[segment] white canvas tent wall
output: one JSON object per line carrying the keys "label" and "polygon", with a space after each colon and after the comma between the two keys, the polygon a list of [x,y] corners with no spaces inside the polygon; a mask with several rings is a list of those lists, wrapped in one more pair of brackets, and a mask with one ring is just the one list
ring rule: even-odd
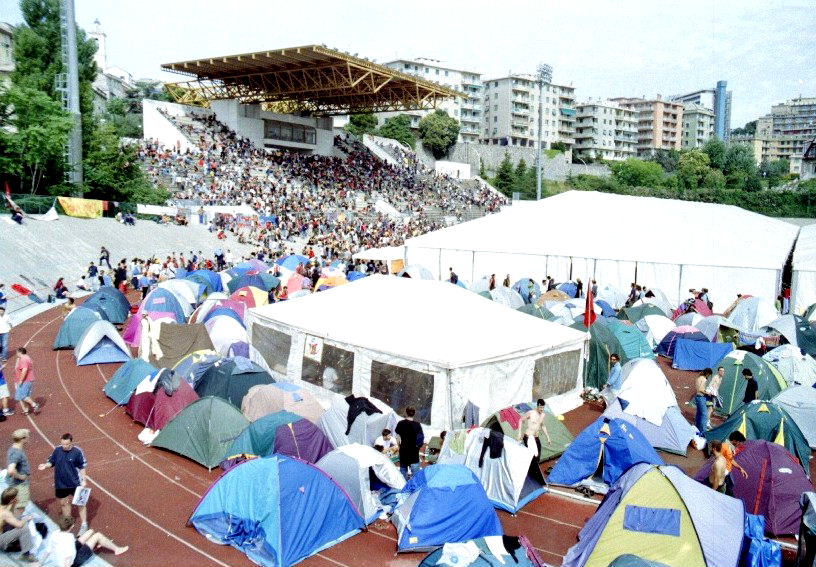
{"label": "white canvas tent wall", "polygon": [[397,416],[389,406],[383,402],[372,397],[367,399],[382,412],[369,414],[364,412],[357,414],[350,428],[347,419],[349,411],[349,404],[342,398],[338,397],[320,417],[317,424],[335,448],[351,444],[359,444],[371,446],[384,429],[394,430],[398,421]]}
{"label": "white canvas tent wall", "polygon": [[799,229],[794,225],[744,210],[734,206],[578,191],[570,191],[521,207],[511,207],[499,213],[406,240],[406,263],[423,264],[438,277],[450,266],[462,277],[472,281],[485,274],[518,274],[540,281],[548,274],[558,281],[595,278],[600,286],[609,284],[625,290],[634,281],[662,290],[673,304],[687,297],[688,288],[708,287],[715,309],[725,309],[738,293],[776,297],[781,283],[781,272],[791,251]]}
{"label": "white canvas tent wall", "polygon": [[[251,343],[260,351],[278,378],[304,385],[327,401],[338,395],[374,396],[399,409],[408,404],[416,406],[423,422],[435,428],[450,429],[459,424],[468,399],[481,409],[481,420],[499,409],[543,396],[558,414],[579,406],[586,334],[509,309],[450,283],[376,275],[297,300],[251,309],[247,317]],[[342,358],[347,370],[338,369],[339,379],[326,380],[326,356]],[[315,372],[324,372],[322,377],[315,378]]]}
{"label": "white canvas tent wall", "polygon": [[801,227],[793,255],[793,272],[791,288],[791,313],[802,314],[808,307],[816,302],[816,223]]}
{"label": "white canvas tent wall", "polygon": [[316,463],[316,467],[322,470],[344,489],[358,509],[368,524],[376,519],[383,508],[377,497],[370,489],[369,468],[385,484],[400,491],[405,485],[405,479],[393,463],[381,453],[371,447],[359,444],[350,444],[338,448],[325,455]]}

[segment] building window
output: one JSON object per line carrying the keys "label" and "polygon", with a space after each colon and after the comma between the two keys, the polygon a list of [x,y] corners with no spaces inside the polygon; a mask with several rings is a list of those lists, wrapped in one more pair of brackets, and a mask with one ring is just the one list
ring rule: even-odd
{"label": "building window", "polygon": [[439,71],[441,70],[437,69],[435,71],[436,76],[437,75],[441,74],[440,73]]}
{"label": "building window", "polygon": [[275,329],[254,323],[252,327],[253,346],[255,346],[271,369],[281,374],[286,375],[291,345],[291,336]]}
{"label": "building window", "polygon": [[321,354],[318,360],[313,357],[304,355],[302,362],[302,373],[301,378],[305,381],[345,396],[352,394],[353,369],[354,365],[354,353],[331,345],[323,344]]}
{"label": "building window", "polygon": [[312,127],[299,124],[296,124],[274,120],[270,120],[264,119],[264,138],[271,139],[316,145],[316,129]]}
{"label": "building window", "polygon": [[414,406],[417,411],[417,420],[424,423],[430,423],[431,409],[433,400],[434,380],[433,375],[372,360],[371,369],[371,396],[384,402],[401,413],[406,406]]}
{"label": "building window", "polygon": [[495,116],[494,115],[493,120],[495,124],[497,122],[497,118],[499,117]]}
{"label": "building window", "polygon": [[449,76],[449,72],[446,70],[445,69],[444,74],[446,77]]}

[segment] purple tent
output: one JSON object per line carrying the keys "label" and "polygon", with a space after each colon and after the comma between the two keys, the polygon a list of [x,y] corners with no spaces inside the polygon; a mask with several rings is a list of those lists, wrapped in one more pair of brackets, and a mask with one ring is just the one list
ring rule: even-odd
{"label": "purple tent", "polygon": [[[798,533],[801,517],[800,498],[802,494],[814,490],[799,463],[784,446],[762,440],[749,440],[735,457],[735,461],[748,472],[747,480],[735,467],[730,474],[734,482],[734,496],[744,502],[747,513],[764,516],[766,520],[766,531],[772,535],[793,534]],[[694,477],[701,482],[708,478],[711,468],[710,459]]]}
{"label": "purple tent", "polygon": [[312,422],[293,413],[285,411],[280,411],[265,416],[255,421],[239,435],[227,453],[227,457],[242,454],[248,454],[264,457],[274,453],[288,455],[311,463],[315,463],[326,454],[335,449],[322,431]]}

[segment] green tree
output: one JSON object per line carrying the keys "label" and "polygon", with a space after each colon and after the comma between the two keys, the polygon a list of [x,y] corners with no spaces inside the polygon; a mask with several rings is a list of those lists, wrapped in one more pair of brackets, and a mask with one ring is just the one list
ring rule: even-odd
{"label": "green tree", "polygon": [[421,119],[419,123],[419,136],[423,143],[423,146],[431,150],[435,158],[439,159],[446,156],[452,147],[455,145],[458,138],[460,127],[459,122],[454,118],[448,115],[446,111],[438,108],[437,110]]}
{"label": "green tree", "polygon": [[741,128],[737,128],[733,129],[731,133],[735,135],[753,135],[756,133],[757,121],[755,120],[749,122],[745,124],[745,126]]}
{"label": "green tree", "polygon": [[710,165],[710,160],[707,154],[697,148],[690,151],[685,152],[680,156],[677,177],[681,187],[687,190],[695,190],[704,186],[711,170]]}
{"label": "green tree", "polygon": [[723,171],[725,167],[725,157],[727,148],[724,142],[715,138],[710,138],[704,145],[702,149],[709,157],[711,167]]}
{"label": "green tree", "polygon": [[361,136],[365,134],[373,134],[376,132],[378,122],[376,117],[372,113],[366,114],[355,114],[350,116],[349,123],[345,126],[345,130],[350,133],[357,136]]}
{"label": "green tree", "polygon": [[503,160],[500,164],[497,170],[497,174],[492,183],[497,189],[506,195],[510,197],[515,181],[515,175],[512,163],[510,159],[509,153],[506,152]]}
{"label": "green tree", "polygon": [[727,187],[739,190],[753,191],[757,191],[761,189],[761,183],[753,152],[750,146],[743,144],[732,144],[727,147],[724,159],[723,173],[726,178]]}
{"label": "green tree", "polygon": [[487,179],[487,171],[484,162],[483,158],[480,157],[480,162],[479,160],[480,165],[479,170],[479,177],[485,180]]}
{"label": "green tree", "polygon": [[415,147],[416,139],[411,129],[411,125],[410,118],[406,115],[398,115],[387,119],[377,133],[381,136],[388,138],[394,139],[412,148]]}
{"label": "green tree", "polygon": [[646,161],[634,158],[630,158],[622,162],[614,164],[611,167],[615,180],[621,184],[627,186],[657,187],[663,179],[664,175],[663,169],[657,162],[651,161]]}
{"label": "green tree", "polygon": [[127,98],[111,98],[106,105],[106,112],[102,119],[109,123],[115,128],[116,132],[119,137],[133,138],[142,138],[142,122],[141,101],[139,101],[138,108],[138,112],[133,111],[133,101]]}
{"label": "green tree", "polygon": [[527,166],[525,161],[522,157],[518,163],[515,169],[514,175],[517,181],[522,180],[527,173]]}
{"label": "green tree", "polygon": [[550,149],[555,150],[560,152],[564,152],[568,150],[569,149],[566,143],[559,141],[555,141],[557,142],[553,142],[550,146]]}
{"label": "green tree", "polygon": [[38,190],[47,172],[61,169],[65,143],[74,123],[69,115],[62,109],[62,105],[53,100],[44,92],[31,88],[13,86],[0,94],[0,146],[4,151],[4,157],[0,162],[3,173],[21,178],[24,187],[33,194]]}
{"label": "green tree", "polygon": [[666,173],[673,173],[678,169],[680,161],[680,152],[674,149],[665,150],[663,149],[657,149],[648,159],[649,161],[653,161],[661,165],[661,166]]}
{"label": "green tree", "polygon": [[780,159],[769,162],[763,161],[759,167],[759,173],[768,186],[768,188],[771,188],[781,184],[786,176],[790,173],[790,161],[786,159]]}

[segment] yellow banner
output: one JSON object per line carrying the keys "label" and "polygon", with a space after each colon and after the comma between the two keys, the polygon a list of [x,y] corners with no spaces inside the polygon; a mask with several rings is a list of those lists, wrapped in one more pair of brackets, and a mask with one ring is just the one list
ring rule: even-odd
{"label": "yellow banner", "polygon": [[84,199],[80,198],[65,197],[59,196],[58,201],[66,215],[75,217],[90,218],[98,218],[102,216],[103,210],[103,201],[99,200]]}

